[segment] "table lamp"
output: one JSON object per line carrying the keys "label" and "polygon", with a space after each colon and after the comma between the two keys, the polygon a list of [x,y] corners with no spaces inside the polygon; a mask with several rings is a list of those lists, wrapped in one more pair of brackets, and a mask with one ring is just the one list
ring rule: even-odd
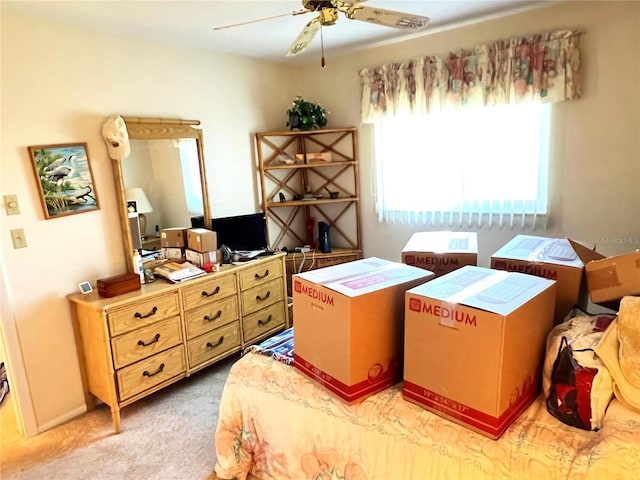
{"label": "table lamp", "polygon": [[139,218],[141,235],[142,239],[146,238],[146,218],[145,213],[153,212],[153,208],[143,188],[139,187],[131,187],[126,189],[126,202],[136,202],[136,208]]}

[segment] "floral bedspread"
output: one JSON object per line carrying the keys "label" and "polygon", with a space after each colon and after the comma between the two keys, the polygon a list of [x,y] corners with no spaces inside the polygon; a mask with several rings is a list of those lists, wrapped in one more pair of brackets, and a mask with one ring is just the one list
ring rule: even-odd
{"label": "floral bedspread", "polygon": [[400,384],[365,399],[356,405],[350,406],[290,366],[264,355],[249,352],[232,366],[221,400],[215,440],[217,459],[215,470],[219,478],[245,480],[249,472],[263,480],[310,479],[380,480],[439,479],[632,479],[640,473],[640,414],[628,410],[615,399],[611,402],[600,430],[596,432],[580,430],[561,423],[547,412],[541,396],[522,414],[499,440],[495,441],[455,424],[403,399]]}

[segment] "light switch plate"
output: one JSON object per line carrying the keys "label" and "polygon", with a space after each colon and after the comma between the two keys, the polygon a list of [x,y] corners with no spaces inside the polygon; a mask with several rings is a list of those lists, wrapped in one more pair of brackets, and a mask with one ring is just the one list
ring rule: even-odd
{"label": "light switch plate", "polygon": [[24,229],[20,228],[21,229],[15,229],[11,230],[11,234],[13,242],[14,248],[15,249],[28,247],[27,246],[26,238],[24,233]]}
{"label": "light switch plate", "polygon": [[20,212],[17,195],[13,194],[4,195],[4,201],[7,215],[12,215],[19,214]]}

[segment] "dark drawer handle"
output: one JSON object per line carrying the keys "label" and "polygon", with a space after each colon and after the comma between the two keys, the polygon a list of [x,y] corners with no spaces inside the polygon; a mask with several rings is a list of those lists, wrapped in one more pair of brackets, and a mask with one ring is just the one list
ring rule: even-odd
{"label": "dark drawer handle", "polygon": [[206,297],[212,296],[218,294],[220,291],[220,286],[217,286],[214,290],[214,291],[210,293],[206,291],[202,291],[201,296]]}
{"label": "dark drawer handle", "polygon": [[150,377],[151,377],[160,373],[164,370],[165,364],[163,363],[161,363],[157,371],[153,373],[151,373],[146,370],[143,372],[143,376]]}
{"label": "dark drawer handle", "polygon": [[136,343],[140,346],[148,346],[155,343],[159,341],[161,335],[158,333],[157,333],[152,341],[146,343],[142,340],[140,340]]}
{"label": "dark drawer handle", "polygon": [[261,275],[257,273],[254,276],[254,277],[256,280],[260,280],[266,278],[269,274],[269,269],[267,269],[263,275]]}
{"label": "dark drawer handle", "polygon": [[261,301],[263,301],[269,298],[270,296],[270,291],[268,291],[264,297],[259,296],[261,295],[256,295],[256,300]]}
{"label": "dark drawer handle", "polygon": [[217,343],[215,344],[210,343],[212,342],[207,342],[206,347],[209,348],[214,348],[221,345],[224,341],[224,336],[220,336],[220,337]]}
{"label": "dark drawer handle", "polygon": [[217,319],[221,317],[222,313],[222,310],[218,310],[218,311],[215,316],[211,317],[207,315],[203,316],[204,320],[208,321],[212,321]]}
{"label": "dark drawer handle", "polygon": [[260,320],[258,320],[258,325],[261,326],[267,325],[272,319],[272,315],[270,314],[267,319],[266,321]]}
{"label": "dark drawer handle", "polygon": [[158,309],[156,306],[154,306],[151,311],[151,312],[145,315],[142,314],[138,312],[136,312],[134,316],[141,319],[149,317],[156,314]]}

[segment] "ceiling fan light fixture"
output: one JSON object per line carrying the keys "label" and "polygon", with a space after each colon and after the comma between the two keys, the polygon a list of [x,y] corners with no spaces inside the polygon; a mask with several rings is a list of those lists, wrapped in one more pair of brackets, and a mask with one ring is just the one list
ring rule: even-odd
{"label": "ceiling fan light fixture", "polygon": [[320,11],[323,9],[334,8],[336,3],[341,3],[329,0],[302,0],[303,7],[309,11]]}
{"label": "ceiling fan light fixture", "polygon": [[338,13],[337,9],[333,8],[324,8],[319,13],[319,18],[321,25],[325,26],[334,25],[338,18]]}
{"label": "ceiling fan light fixture", "polygon": [[[348,1],[336,0],[301,0],[303,9],[298,11],[294,11],[289,15],[297,15],[311,13],[317,13],[316,17],[307,23],[289,49],[286,55],[291,56],[300,54],[309,46],[313,39],[323,26],[333,25],[337,22],[340,11],[347,19],[360,21],[398,29],[418,31],[426,28],[429,22],[428,17],[392,10],[363,6],[367,0],[352,0]],[[214,28],[217,30],[271,19],[286,15],[285,14]],[[321,47],[323,52],[322,65],[324,67],[324,45],[322,41]]]}

